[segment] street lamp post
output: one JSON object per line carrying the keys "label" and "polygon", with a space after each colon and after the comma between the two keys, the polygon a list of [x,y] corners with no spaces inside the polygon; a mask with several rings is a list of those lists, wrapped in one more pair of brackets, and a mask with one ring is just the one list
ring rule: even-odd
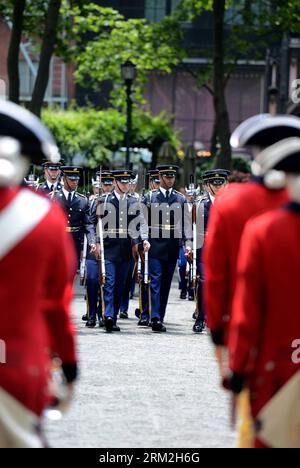
{"label": "street lamp post", "polygon": [[126,86],[126,99],[127,113],[126,136],[126,168],[129,169],[130,167],[130,153],[131,139],[132,117],[132,97],[131,99],[132,91],[132,86],[137,73],[136,70],[136,66],[132,62],[128,60],[121,66],[121,74]]}

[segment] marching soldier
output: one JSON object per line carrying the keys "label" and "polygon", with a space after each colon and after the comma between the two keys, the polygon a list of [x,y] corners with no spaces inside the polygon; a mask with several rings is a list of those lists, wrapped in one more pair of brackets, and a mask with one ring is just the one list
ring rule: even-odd
{"label": "marching soldier", "polygon": [[[128,317],[129,301],[134,297],[135,285],[135,271],[137,263],[135,258],[132,256],[129,272],[126,282],[120,306],[120,315],[119,315],[121,319],[127,319]],[[140,200],[139,194],[135,191],[137,186],[138,180],[138,175],[133,174],[130,184],[129,194],[138,201]]]}
{"label": "marching soldier", "polygon": [[[188,296],[189,301],[194,301],[194,294],[193,281],[191,277],[192,271],[190,267],[190,263],[187,258],[185,254],[185,250],[183,246],[180,249],[180,254],[178,262],[179,277],[180,279],[179,289],[181,290],[180,297],[181,300],[186,300],[187,296]],[[189,216],[192,217],[192,213],[193,205],[192,200],[194,193],[194,191],[187,188],[185,190],[185,196],[187,204],[187,208],[189,213]]]}
{"label": "marching soldier", "polygon": [[[103,313],[105,324],[106,332],[121,331],[117,324],[117,317],[120,307],[121,300],[129,270],[132,256],[132,249],[136,249],[141,240],[144,251],[148,251],[150,247],[148,240],[148,230],[144,220],[141,207],[136,199],[128,194],[130,187],[130,182],[133,172],[125,170],[119,170],[113,172],[115,180],[115,188],[113,192],[101,197],[97,209],[97,215],[101,218],[104,234],[104,250],[99,253],[105,260],[105,283],[103,289]],[[136,221],[135,226],[131,228],[132,224]]]}
{"label": "marching soldier", "polygon": [[299,339],[300,321],[299,308],[300,230],[300,138],[289,138],[270,146],[258,156],[255,167],[260,166],[259,176],[266,178],[273,170],[287,172],[287,186],[290,198],[289,204],[249,221],[246,226],[242,237],[238,263],[237,285],[233,302],[232,319],[229,341],[230,367],[232,374],[224,383],[237,395],[245,387],[249,388],[252,415],[255,421],[256,437],[256,447],[293,448],[300,448],[299,413],[296,409],[299,404],[300,374],[300,359],[293,358],[295,351],[295,341]]}
{"label": "marching soldier", "polygon": [[[75,254],[72,241],[65,231],[65,216],[61,209],[32,191],[17,187],[26,173],[28,159],[37,164],[43,157],[55,164],[59,159],[59,153],[52,136],[39,119],[24,109],[10,102],[0,101],[0,136],[5,138],[0,138],[0,227],[1,233],[0,266],[1,287],[0,292],[0,337],[5,343],[5,364],[0,364],[0,448],[41,448],[44,444],[41,429],[42,413],[51,401],[48,384],[52,356],[55,354],[61,359],[63,372],[68,383],[67,392],[70,398],[72,391],[72,383],[76,378],[77,369],[74,340],[74,332],[70,317],[70,303],[72,296],[72,285],[75,272]],[[12,324],[11,310],[17,318]]]}
{"label": "marching soldier", "polygon": [[62,189],[62,185],[60,182],[61,170],[61,166],[62,166],[61,162],[55,163],[45,160],[42,165],[44,168],[44,174],[45,182],[39,185],[37,191],[42,193],[49,194]]}
{"label": "marching soldier", "polygon": [[[243,184],[232,183],[215,202],[210,214],[209,227],[205,245],[204,258],[205,280],[204,288],[206,319],[216,351],[220,365],[221,375],[223,376],[226,365],[227,346],[232,313],[232,301],[236,283],[237,260],[241,238],[246,222],[253,217],[282,205],[287,201],[287,194],[282,183],[270,184],[268,180],[255,177],[250,182]],[[261,150],[286,137],[300,135],[300,119],[290,116],[272,116],[268,114],[263,114],[252,117],[241,124],[234,132],[231,139],[231,143],[234,148],[251,146],[257,155]],[[241,447],[251,446],[252,440],[250,417],[241,428]],[[247,415],[249,404],[247,394],[243,393],[240,400],[242,411]]]}
{"label": "marching soldier", "polygon": [[147,174],[149,182],[148,185],[150,191],[155,191],[159,189],[160,185],[160,181],[159,172],[157,169],[153,169],[148,171]]}
{"label": "marching soldier", "polygon": [[[202,177],[205,193],[199,203],[198,208],[197,206],[198,216],[203,216],[203,223],[198,223],[199,227],[204,229],[204,240],[206,235],[210,211],[213,204],[220,190],[223,189],[228,181],[230,171],[219,169],[214,169],[203,173]],[[196,333],[201,333],[205,328],[205,314],[203,292],[203,286],[205,279],[203,261],[203,247],[197,249],[197,281],[195,294],[196,300],[196,319],[192,330]]]}
{"label": "marching soldier", "polygon": [[[144,327],[148,327],[151,322],[149,322],[150,315],[149,314],[149,285],[144,283],[145,264],[145,260],[142,251],[139,256],[139,260],[138,265],[140,265],[139,278],[139,308],[135,312],[136,317],[139,319],[138,326]],[[159,188],[160,186],[159,170],[155,169],[153,170],[149,170],[146,175],[148,179],[147,187],[149,191],[148,196],[148,202],[151,206],[152,196]]]}
{"label": "marching soldier", "polygon": [[151,248],[149,254],[150,298],[148,320],[152,321],[152,330],[155,332],[166,332],[166,328],[163,324],[164,320],[172,281],[176,267],[179,255],[179,250],[184,238],[184,211],[185,199],[183,195],[173,189],[175,183],[176,175],[179,168],[173,165],[162,165],[157,168],[159,172],[160,184],[160,188],[154,192],[151,192],[144,197],[143,202],[148,209],[149,231],[149,240],[151,244]]}
{"label": "marching soldier", "polygon": [[63,166],[61,169],[63,177],[64,185],[60,191],[56,191],[53,195],[53,200],[56,200],[64,209],[67,215],[67,224],[66,231],[72,234],[73,239],[75,243],[78,261],[78,265],[79,265],[81,254],[84,234],[86,234],[91,253],[96,253],[96,237],[95,228],[92,222],[89,212],[89,203],[87,198],[83,195],[77,192],[77,189],[82,169],[80,167],[70,166]]}
{"label": "marching soldier", "polygon": [[[102,314],[102,298],[99,280],[99,260],[94,253],[87,252],[86,269],[86,284],[87,306],[87,315],[82,318],[87,321],[86,327],[93,329],[96,325],[98,315],[99,325],[101,329],[104,325]],[[100,188],[102,191],[102,195],[109,194],[113,187],[114,181],[114,177],[110,171],[105,171],[96,173],[96,179],[92,179],[92,184],[94,192],[90,199],[90,214],[94,221],[96,223],[96,218],[92,215],[95,211],[100,194]],[[96,224],[95,225],[95,231],[96,229]]]}
{"label": "marching soldier", "polygon": [[102,194],[107,194],[111,193],[114,187],[114,176],[112,172],[113,171],[106,171],[108,170],[101,172],[101,176],[100,177],[100,172],[97,173],[97,177],[101,178],[101,182],[100,180]]}

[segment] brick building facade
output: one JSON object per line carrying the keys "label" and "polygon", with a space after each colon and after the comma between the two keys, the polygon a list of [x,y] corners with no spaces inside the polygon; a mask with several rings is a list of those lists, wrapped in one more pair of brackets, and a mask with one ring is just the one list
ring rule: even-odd
{"label": "brick building facade", "polygon": [[[46,94],[45,103],[55,103],[65,108],[70,101],[75,99],[75,86],[73,76],[74,69],[73,65],[66,65],[57,57],[53,57],[51,61],[49,82]],[[25,103],[31,99],[35,78],[38,66],[38,62],[36,57],[31,51],[31,47],[30,43],[23,39],[20,50],[19,71],[20,69],[20,100]],[[1,45],[0,52],[0,95],[8,96],[7,56],[10,38],[10,26],[0,18],[0,41]]]}

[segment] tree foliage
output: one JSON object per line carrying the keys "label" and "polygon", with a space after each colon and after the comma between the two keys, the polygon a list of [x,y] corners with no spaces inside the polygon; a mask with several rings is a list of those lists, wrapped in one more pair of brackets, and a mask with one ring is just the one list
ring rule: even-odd
{"label": "tree foliage", "polygon": [[[52,132],[60,148],[62,156],[67,162],[71,162],[76,155],[82,155],[86,161],[86,165],[92,168],[97,167],[100,163],[110,165],[112,152],[117,150],[124,145],[124,137],[126,126],[126,117],[121,113],[115,109],[97,110],[91,108],[79,109],[74,108],[67,111],[59,110],[44,109],[42,116],[43,120]],[[133,117],[132,147],[140,147],[147,148],[154,153],[157,154],[163,142],[167,141],[171,144],[175,151],[179,148],[180,143],[177,135],[171,127],[169,119],[164,114],[154,117],[147,113],[135,109]]]}
{"label": "tree foliage", "polygon": [[115,104],[120,105],[124,100],[124,87],[119,66],[130,59],[137,67],[137,78],[135,84],[135,100],[143,103],[143,88],[146,82],[149,71],[155,70],[167,73],[171,72],[172,67],[178,64],[183,57],[183,51],[180,45],[182,37],[182,31],[176,18],[166,17],[163,21],[156,23],[150,23],[144,19],[127,19],[115,10],[91,4],[84,6],[84,16],[74,15],[74,31],[77,37],[77,43],[73,51],[73,58],[77,66],[76,79],[83,86],[89,86],[98,91],[104,81],[109,80],[113,83],[112,96]]}

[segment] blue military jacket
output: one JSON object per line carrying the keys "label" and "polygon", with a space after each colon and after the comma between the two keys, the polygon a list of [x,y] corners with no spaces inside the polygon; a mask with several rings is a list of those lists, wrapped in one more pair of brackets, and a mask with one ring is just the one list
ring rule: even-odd
{"label": "blue military jacket", "polygon": [[69,204],[62,190],[54,192],[53,200],[57,201],[63,208],[67,216],[67,231],[72,233],[73,237],[82,239],[84,234],[86,234],[89,244],[96,244],[96,234],[95,227],[92,221],[89,211],[89,203],[88,199],[84,196],[76,192],[74,194],[71,204]]}
{"label": "blue military jacket", "polygon": [[[201,216],[204,218],[203,222],[199,222],[200,229],[204,230],[205,231],[201,234],[205,241],[205,236],[207,232],[207,230],[209,219],[210,211],[212,206],[212,202],[210,197],[208,193],[205,193],[199,203],[197,209],[197,216]],[[199,248],[198,250],[197,248],[197,262],[201,261],[203,248]]]}
{"label": "blue military jacket", "polygon": [[149,230],[149,240],[151,247],[149,254],[150,257],[163,261],[178,259],[179,255],[179,250],[186,238],[185,233],[185,223],[184,218],[186,201],[184,196],[173,189],[168,201],[160,189],[150,192],[143,198],[142,202],[147,209]]}
{"label": "blue military jacket", "polygon": [[148,238],[148,230],[144,219],[140,202],[136,197],[127,194],[124,199],[119,201],[114,191],[112,193],[99,197],[97,205],[94,206],[92,218],[95,225],[100,215],[102,220],[104,243],[104,253],[105,259],[114,262],[130,261],[132,257],[132,246]]}
{"label": "blue military jacket", "polygon": [[[46,181],[45,182],[39,185],[37,191],[37,192],[42,193],[48,194],[51,193],[51,190],[50,190],[48,185]],[[55,192],[60,191],[62,188],[62,184],[60,183],[58,183],[55,189]]]}

